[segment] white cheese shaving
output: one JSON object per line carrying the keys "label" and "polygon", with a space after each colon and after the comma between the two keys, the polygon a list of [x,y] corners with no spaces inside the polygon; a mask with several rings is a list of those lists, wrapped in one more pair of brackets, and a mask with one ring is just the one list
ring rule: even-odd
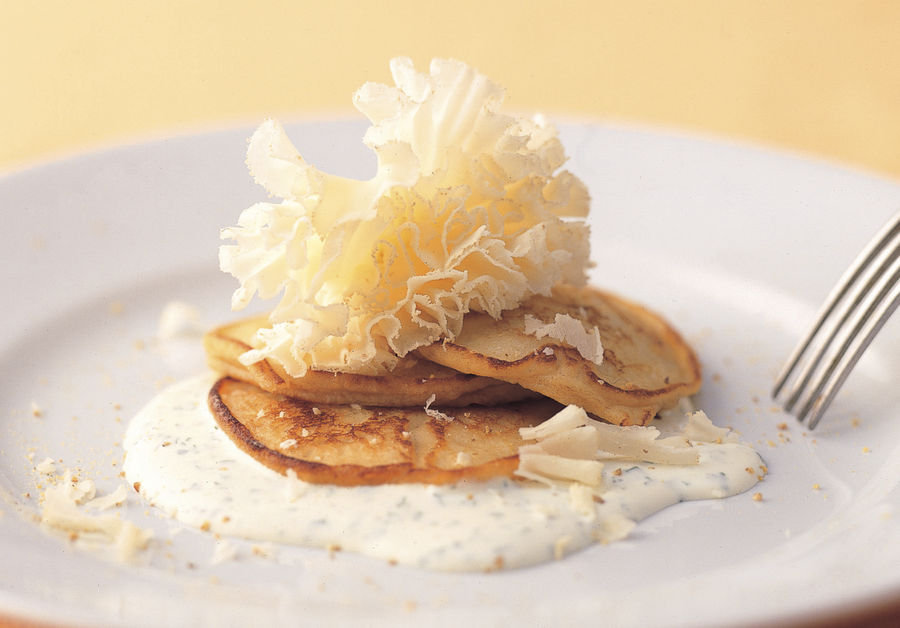
{"label": "white cheese shaving", "polygon": [[297,440],[295,439],[286,439],[279,444],[279,448],[282,449],[287,449],[297,444]]}
{"label": "white cheese shaving", "polygon": [[558,434],[587,424],[588,417],[583,409],[575,405],[568,405],[549,419],[533,427],[527,428],[519,428],[520,436],[525,440],[543,440],[555,434]]}
{"label": "white cheese shaving", "polygon": [[667,464],[699,464],[699,457],[687,438],[680,436],[659,439],[660,432],[655,428],[635,426],[621,427],[590,419],[582,408],[570,405],[546,421],[536,426],[519,430],[521,437],[530,442],[519,447],[519,462],[516,475],[550,484],[561,480],[578,482],[598,488],[602,483],[602,459],[628,459]]}
{"label": "white cheese shaving", "polygon": [[597,513],[595,501],[595,494],[592,488],[584,484],[576,483],[569,484],[569,494],[570,502],[574,511],[590,520],[595,520],[597,517]]}
{"label": "white cheese shaving", "polygon": [[354,96],[354,105],[373,122],[362,141],[377,153],[377,174],[365,182],[322,173],[303,159],[276,121],[266,120],[250,139],[246,161],[255,180],[283,203],[256,203],[241,214],[236,227],[223,230],[222,237],[235,242],[220,248],[220,267],[242,282],[231,300],[235,310],[246,306],[256,294],[264,300],[282,295],[271,315],[272,327],[258,332],[255,348],[240,357],[244,365],[268,358],[279,362],[291,376],[300,377],[309,369],[383,373],[411,350],[460,333],[464,314],[474,310],[498,317],[533,294],[547,294],[556,282],[583,285],[589,258],[588,231],[584,221],[590,201],[584,184],[562,168],[566,156],[554,128],[541,118],[525,119],[499,113],[504,90],[469,66],[454,60],[432,60],[429,74],[417,73],[409,59],[397,58],[390,63],[395,86],[366,83]]}
{"label": "white cheese shaving", "polygon": [[285,485],[285,496],[288,502],[293,502],[307,492],[308,488],[308,483],[300,479],[297,475],[295,469],[287,469],[286,474],[287,481]]}
{"label": "white cheese shaving", "polygon": [[54,460],[48,456],[35,467],[38,472],[42,474],[48,475],[52,475],[56,473],[56,469]]}
{"label": "white cheese shaving", "polygon": [[[74,539],[85,533],[92,539],[108,543],[114,547],[117,557],[123,561],[131,560],[137,550],[145,548],[152,535],[151,531],[142,529],[117,515],[99,514],[91,514],[79,508],[81,504],[93,505],[92,499],[95,493],[93,482],[88,481],[74,482],[70,471],[66,471],[61,482],[46,489],[44,493],[41,520],[43,524],[69,533]],[[123,500],[118,492],[105,497],[96,499],[95,509],[103,509]]]}
{"label": "white cheese shaving", "polygon": [[628,426],[616,426],[590,419],[581,407],[570,405],[543,423],[531,428],[520,428],[522,438],[537,443],[520,446],[520,454],[544,453],[563,457],[579,459],[629,459],[668,464],[697,464],[700,458],[686,437],[678,436],[659,439],[660,432],[654,427]]}
{"label": "white cheese shaving", "polygon": [[586,460],[576,459],[555,455],[539,453],[532,451],[523,453],[520,448],[519,463],[515,473],[522,477],[551,485],[556,481],[574,481],[596,487],[602,485],[602,474],[603,464],[596,460]]}
{"label": "white cheese shaving", "polygon": [[453,417],[442,412],[438,410],[431,408],[431,404],[435,401],[437,395],[432,394],[425,403],[424,410],[427,415],[433,418],[439,419],[445,421],[454,421]]}
{"label": "white cheese shaving", "polygon": [[727,442],[738,442],[738,436],[729,429],[719,427],[713,424],[706,414],[702,411],[697,411],[687,414],[688,420],[683,432],[686,438],[693,441],[714,443]]}
{"label": "white cheese shaving", "polygon": [[125,485],[120,484],[113,492],[103,496],[94,498],[84,504],[89,508],[98,511],[107,510],[115,506],[120,506],[127,498],[127,490]]}
{"label": "white cheese shaving", "polygon": [[603,350],[599,330],[595,325],[591,330],[586,329],[581,321],[567,314],[557,312],[553,323],[545,323],[532,315],[528,314],[524,317],[524,332],[540,339],[547,337],[560,341],[577,350],[582,357],[598,365],[603,362]]}
{"label": "white cheese shaving", "polygon": [[636,526],[636,522],[618,513],[614,513],[604,518],[595,529],[594,533],[597,540],[604,544],[614,542],[626,538]]}

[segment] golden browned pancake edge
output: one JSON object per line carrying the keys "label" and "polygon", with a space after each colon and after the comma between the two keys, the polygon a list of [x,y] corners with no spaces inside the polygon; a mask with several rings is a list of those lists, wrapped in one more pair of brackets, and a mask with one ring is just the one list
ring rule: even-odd
{"label": "golden browned pancake edge", "polygon": [[209,366],[218,373],[255,384],[264,390],[289,396],[298,399],[333,404],[358,404],[382,406],[423,406],[431,395],[435,395],[434,403],[439,405],[466,406],[474,404],[495,405],[536,397],[534,392],[513,384],[454,370],[411,355],[405,357],[391,373],[383,375],[367,375],[310,370],[301,378],[290,377],[276,362],[265,360],[249,365],[242,364],[238,357],[252,348],[250,343],[257,330],[271,324],[263,316],[240,320],[214,329],[203,336]]}
{"label": "golden browned pancake edge", "polygon": [[222,378],[213,385],[208,398],[209,407],[217,423],[238,447],[261,463],[283,474],[291,468],[302,481],[346,486],[397,483],[425,483],[440,484],[510,475],[518,465],[518,448],[523,443],[518,428],[538,425],[559,410],[561,406],[547,399],[495,407],[443,408],[452,419],[431,416],[422,408],[387,408],[318,404],[264,391],[252,384],[229,378]]}
{"label": "golden browned pancake edge", "polygon": [[[551,297],[532,297],[516,310],[507,311],[499,321],[483,314],[468,314],[462,332],[453,340],[421,348],[417,352],[425,358],[457,370],[517,383],[566,404],[576,404],[598,417],[618,425],[645,425],[662,409],[672,406],[681,398],[699,391],[702,380],[699,362],[693,350],[663,318],[640,305],[591,287],[558,286]],[[581,319],[588,328],[597,325],[604,350],[600,366],[584,358],[573,348],[547,337],[540,339],[524,332],[524,318],[527,313],[546,323],[553,323],[557,312]]]}

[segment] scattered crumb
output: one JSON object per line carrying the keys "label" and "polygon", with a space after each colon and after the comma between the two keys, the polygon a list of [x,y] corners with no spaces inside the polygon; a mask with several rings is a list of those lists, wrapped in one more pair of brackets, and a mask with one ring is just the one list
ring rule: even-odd
{"label": "scattered crumb", "polygon": [[812,489],[815,491],[819,491],[821,488],[819,484],[818,483],[814,483],[816,484],[813,484]]}
{"label": "scattered crumb", "polygon": [[262,544],[254,545],[251,548],[252,553],[257,556],[265,558],[270,558],[274,556],[274,548],[271,543],[266,543]]}
{"label": "scattered crumb", "polygon": [[862,448],[862,452],[867,454],[871,452],[870,448],[866,446]]}
{"label": "scattered crumb", "polygon": [[120,301],[112,301],[108,306],[108,310],[110,314],[116,316],[121,315],[124,311],[124,304]]}
{"label": "scattered crumb", "polygon": [[265,410],[263,409],[259,409],[257,414],[257,418],[261,418],[265,416]]}
{"label": "scattered crumb", "polygon": [[33,417],[43,417],[43,411],[38,404],[33,400],[30,405],[30,410]]}
{"label": "scattered crumb", "polygon": [[851,420],[851,426],[855,428],[860,426],[862,420],[858,417],[853,417]]}
{"label": "scattered crumb", "polygon": [[786,422],[781,422],[783,423],[780,423],[776,426],[778,430],[782,430],[783,431],[788,429],[788,426]]}
{"label": "scattered crumb", "polygon": [[763,498],[762,493],[758,492],[755,492],[752,497],[753,501],[760,502]]}

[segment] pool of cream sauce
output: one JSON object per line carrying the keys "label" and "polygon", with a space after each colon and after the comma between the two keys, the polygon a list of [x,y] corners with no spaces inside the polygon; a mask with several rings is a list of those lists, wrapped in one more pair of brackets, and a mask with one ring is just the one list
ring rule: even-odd
{"label": "pool of cream sauce", "polygon": [[745,491],[757,482],[757,472],[763,463],[752,447],[734,443],[698,445],[700,464],[691,466],[667,465],[627,461],[608,461],[603,469],[607,489],[592,513],[576,507],[566,487],[553,488],[502,478],[486,482],[465,482],[442,486],[417,484],[350,487],[308,484],[272,471],[240,451],[218,427],[207,409],[206,398],[215,377],[209,373],[172,385],[153,399],[131,420],[124,442],[126,456],[124,468],[128,482],[139,483],[141,497],[183,523],[220,534],[278,543],[341,549],[427,569],[466,571],[519,567],[549,561],[596,542],[600,531],[624,518],[637,521],[679,501],[725,497]]}

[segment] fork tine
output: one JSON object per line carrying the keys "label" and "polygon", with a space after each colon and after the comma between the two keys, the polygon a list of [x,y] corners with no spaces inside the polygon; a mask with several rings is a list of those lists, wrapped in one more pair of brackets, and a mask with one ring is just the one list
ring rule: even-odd
{"label": "fork tine", "polygon": [[891,295],[886,301],[882,299],[879,307],[871,316],[864,320],[864,324],[853,337],[857,340],[854,350],[843,360],[838,368],[834,369],[829,379],[823,381],[816,387],[816,391],[811,397],[811,401],[797,417],[801,422],[808,418],[809,429],[814,429],[836,394],[867,348],[889,318],[900,305],[900,272],[896,272],[892,278],[893,286],[889,284],[885,287],[885,292],[890,291]]}
{"label": "fork tine", "polygon": [[[857,257],[828,295],[809,330],[791,354],[778,376],[772,390],[772,398],[778,398],[787,383],[794,379],[784,406],[790,413],[808,390],[812,389],[797,416],[800,421],[810,418],[810,429],[814,428],[832,399],[875,336],[900,303],[900,212],[897,212],[878,232]],[[798,376],[792,377],[806,355],[807,358]],[[838,348],[832,347],[839,338]]]}
{"label": "fork tine", "polygon": [[898,213],[884,225],[870,242],[866,246],[843,275],[836,286],[832,289],[816,316],[813,324],[789,357],[777,378],[772,391],[772,397],[777,398],[790,377],[829,317],[837,305],[884,248],[887,242],[900,232],[900,213]]}
{"label": "fork tine", "polygon": [[[811,355],[792,386],[784,407],[791,412],[805,391],[809,389],[810,381],[834,342],[842,333],[846,344],[853,336],[844,332],[848,327],[848,321],[852,321],[854,330],[865,319],[859,314],[864,303],[871,303],[873,291],[884,284],[884,279],[891,271],[900,254],[900,231],[891,243],[880,242],[885,248],[873,251],[872,257],[878,260],[859,270],[856,281],[845,289],[845,298],[834,305],[840,308],[831,307],[834,316],[828,317],[819,323],[819,329],[822,333],[816,337],[823,338],[816,349]],[[832,352],[829,358],[829,364],[839,358],[846,346],[836,353]],[[866,311],[871,316],[871,305]],[[884,293],[878,292],[882,297]]]}

